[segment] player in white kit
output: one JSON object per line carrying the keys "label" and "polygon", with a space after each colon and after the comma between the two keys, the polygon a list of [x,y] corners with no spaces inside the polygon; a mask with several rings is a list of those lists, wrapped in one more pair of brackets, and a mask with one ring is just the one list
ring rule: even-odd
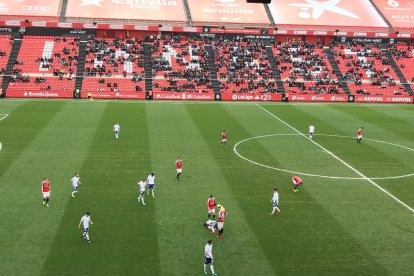
{"label": "player in white kit", "polygon": [[82,238],[87,238],[85,239],[89,242],[91,242],[89,235],[89,228],[93,223],[91,219],[90,214],[89,212],[85,212],[87,213],[82,217],[78,226],[78,230],[82,224],[83,225],[83,229],[84,231],[82,235]]}
{"label": "player in white kit", "polygon": [[212,246],[212,240],[208,240],[207,244],[205,245],[204,262],[204,274],[208,275],[207,274],[207,266],[210,265],[210,270],[211,268],[212,275],[217,275],[214,271],[213,263]]}
{"label": "player in white kit", "polygon": [[276,188],[274,188],[273,191],[273,196],[271,200],[273,205],[273,207],[272,211],[270,215],[273,215],[277,209],[278,212],[277,213],[281,212],[280,211],[279,207],[278,209],[279,197],[278,192]]}
{"label": "player in white kit", "polygon": [[74,177],[71,179],[72,189],[72,197],[75,197],[75,193],[77,193],[78,192],[79,184],[81,184],[80,180],[79,173],[76,173]]}
{"label": "player in white kit", "polygon": [[155,198],[155,175],[156,174],[152,173],[147,177],[148,188],[147,191],[147,195],[149,195],[149,192],[151,189],[152,197]]}
{"label": "player in white kit", "polygon": [[145,192],[147,183],[145,179],[143,179],[137,183],[139,188],[139,192],[138,201],[140,204],[141,202],[144,207],[146,205],[144,201]]}
{"label": "player in white kit", "polygon": [[114,126],[115,137],[118,139],[119,138],[120,126],[117,122]]}
{"label": "player in white kit", "polygon": [[309,139],[312,139],[314,134],[315,128],[315,127],[312,123],[309,127]]}

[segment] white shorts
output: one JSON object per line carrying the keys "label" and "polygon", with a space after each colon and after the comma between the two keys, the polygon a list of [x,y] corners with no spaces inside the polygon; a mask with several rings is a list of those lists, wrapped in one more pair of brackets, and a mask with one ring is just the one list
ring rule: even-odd
{"label": "white shorts", "polygon": [[50,192],[42,192],[43,196],[43,198],[49,198],[50,196]]}
{"label": "white shorts", "polygon": [[208,209],[208,214],[215,214],[215,209]]}
{"label": "white shorts", "polygon": [[226,139],[222,139],[222,142],[226,142],[228,140]]}
{"label": "white shorts", "polygon": [[363,138],[362,135],[358,135],[357,138],[358,139],[362,139]]}
{"label": "white shorts", "polygon": [[177,173],[182,173],[182,169],[176,169]]}
{"label": "white shorts", "polygon": [[222,229],[224,225],[224,222],[218,222],[217,224],[217,228],[220,229]]}

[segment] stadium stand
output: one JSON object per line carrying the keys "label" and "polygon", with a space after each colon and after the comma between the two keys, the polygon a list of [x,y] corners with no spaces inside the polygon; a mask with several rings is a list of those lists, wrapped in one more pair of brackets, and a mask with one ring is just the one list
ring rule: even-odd
{"label": "stadium stand", "polygon": [[25,36],[10,77],[10,83],[9,88],[16,90],[28,90],[35,91],[46,90],[65,91],[74,89],[74,78],[76,74],[76,69],[78,54],[79,37],[37,36]]}
{"label": "stadium stand", "polygon": [[223,38],[213,42],[213,47],[215,64],[218,70],[217,77],[220,82],[220,92],[243,93],[270,93],[278,91],[273,71],[268,58],[264,43],[258,40],[246,40],[240,39],[227,40]]}
{"label": "stadium stand", "polygon": [[413,50],[412,46],[404,45],[394,45],[390,47],[389,48],[389,52],[390,51],[394,59],[400,70],[403,74],[404,76],[411,84],[414,83],[414,69]]}
{"label": "stadium stand", "polygon": [[394,95],[408,95],[408,92],[400,82],[395,72],[390,65],[390,61],[383,52],[381,48],[380,50],[376,45],[348,44],[346,45],[336,45],[331,49],[335,56],[338,65],[347,82],[350,89],[353,94],[373,95],[383,95],[387,96]]}
{"label": "stadium stand", "polygon": [[152,56],[153,92],[165,91],[174,92],[212,92],[211,75],[208,63],[208,54],[205,50],[203,40],[191,39],[177,35],[169,39],[156,40],[152,42],[154,50]]}
{"label": "stadium stand", "polygon": [[313,43],[299,40],[297,41],[293,40],[292,42],[287,41],[283,43],[273,44],[272,50],[275,56],[279,57],[280,69],[283,83],[284,81],[285,90],[293,94],[323,94],[327,93],[332,94],[343,94],[344,92],[333,72],[332,67],[323,50],[323,45],[320,43]]}
{"label": "stadium stand", "polygon": [[3,77],[3,76],[6,70],[7,65],[12,46],[13,43],[12,36],[8,35],[0,35],[0,76],[2,81]]}
{"label": "stadium stand", "polygon": [[143,41],[139,41],[134,38],[129,39],[120,37],[114,38],[94,38],[89,40],[87,44],[86,57],[83,85],[83,89],[87,91],[105,91],[140,92],[145,91],[144,78],[144,68]]}

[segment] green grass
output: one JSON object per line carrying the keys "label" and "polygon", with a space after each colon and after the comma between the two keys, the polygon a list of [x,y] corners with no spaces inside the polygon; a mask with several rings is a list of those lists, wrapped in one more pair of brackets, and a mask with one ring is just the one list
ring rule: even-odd
{"label": "green grass", "polygon": [[[389,142],[414,149],[414,105],[292,104],[262,104],[263,109],[252,103],[111,102],[40,101],[0,100],[0,114],[11,114],[0,122],[0,142],[4,146],[0,152],[0,275],[202,275],[204,244],[212,237],[216,271],[221,275],[411,275],[414,268],[414,213],[364,178],[349,168],[320,147],[294,131],[292,127],[305,134],[310,123],[316,124],[316,133],[350,137],[315,136],[314,141],[367,177],[388,177],[414,173],[414,152],[391,145],[368,140],[357,146],[354,136],[358,127],[364,126],[366,138]],[[219,241],[201,226],[207,218],[206,201],[211,193],[227,210],[229,215],[225,225],[225,237]],[[374,179],[375,183],[409,206],[414,207],[414,177],[392,179]],[[303,176],[304,184],[298,194],[291,191],[290,173],[262,167],[237,157],[232,147],[239,141],[253,137],[274,134],[283,134],[248,140],[237,147],[238,152],[249,159],[272,167],[314,175],[337,176],[344,177],[337,179]],[[146,198],[147,207],[137,204],[137,181],[151,172],[156,174],[156,199]],[[92,245],[85,243],[77,226],[85,211],[91,211],[94,224],[91,228]],[[40,182],[45,175],[50,178],[52,186],[51,208],[41,205]],[[281,215],[270,217],[272,187],[277,187],[280,193]],[[70,198],[70,179],[75,172],[80,172],[82,183],[77,198]],[[183,158],[184,172],[180,181],[176,181],[174,163],[178,155]],[[229,144],[227,148],[220,147],[220,133],[224,128],[228,132]],[[115,121],[121,124],[120,139],[115,140],[112,129]],[[264,110],[271,113],[288,124],[284,124]]]}

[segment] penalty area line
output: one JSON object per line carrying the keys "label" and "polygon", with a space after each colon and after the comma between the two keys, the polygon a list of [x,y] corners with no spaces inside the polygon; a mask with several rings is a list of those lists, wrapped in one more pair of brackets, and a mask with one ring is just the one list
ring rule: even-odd
{"label": "penalty area line", "polygon": [[1,121],[8,117],[10,115],[8,114],[0,114],[0,116],[3,116],[0,118],[0,122]]}
{"label": "penalty area line", "polygon": [[357,174],[363,179],[367,181],[386,194],[400,204],[413,213],[414,213],[414,209],[402,201],[382,187],[359,171],[349,164],[324,147],[318,143],[313,140],[309,139],[306,135],[302,133],[294,127],[271,112],[264,108],[258,104],[257,105],[258,107],[280,122],[285,125],[317,146],[330,155],[335,159],[353,171]]}

